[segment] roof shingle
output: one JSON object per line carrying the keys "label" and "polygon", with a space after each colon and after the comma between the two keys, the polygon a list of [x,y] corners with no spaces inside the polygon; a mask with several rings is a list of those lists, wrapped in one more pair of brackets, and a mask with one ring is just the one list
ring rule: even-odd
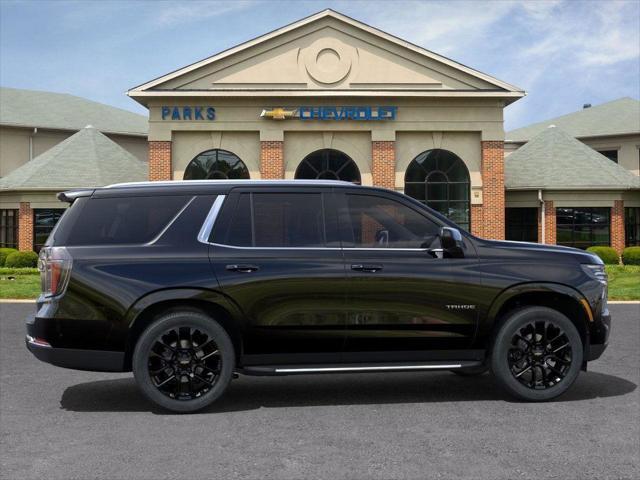
{"label": "roof shingle", "polygon": [[79,187],[97,187],[122,182],[147,180],[147,165],[91,126],[87,126],[75,134],[0,179],[0,190],[60,190]]}
{"label": "roof shingle", "polygon": [[148,132],[148,124],[145,116],[68,94],[18,89],[2,87],[0,91],[0,125],[10,126],[33,127],[66,130],[79,130],[89,123],[101,132],[128,135],[146,136]]}
{"label": "roof shingle", "polygon": [[526,189],[555,189],[559,190],[582,189],[599,189],[624,190],[640,188],[640,178],[573,137],[559,128],[551,127],[544,130],[505,159],[505,187],[511,190]]}
{"label": "roof shingle", "polygon": [[554,125],[562,129],[574,137],[581,138],[640,133],[640,101],[627,97],[616,100],[530,125],[506,133],[507,141],[523,142],[527,141],[544,130],[550,125]]}

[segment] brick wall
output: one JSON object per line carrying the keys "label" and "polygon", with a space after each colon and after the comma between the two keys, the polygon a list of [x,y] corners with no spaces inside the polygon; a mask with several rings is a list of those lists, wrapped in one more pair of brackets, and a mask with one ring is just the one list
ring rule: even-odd
{"label": "brick wall", "polygon": [[34,215],[29,202],[21,202],[19,207],[18,230],[18,249],[21,251],[29,251],[33,250],[33,225]]}
{"label": "brick wall", "polygon": [[262,179],[284,179],[284,141],[260,141],[260,171]]}
{"label": "brick wall", "polygon": [[544,200],[545,208],[545,243],[553,245],[556,244],[556,212],[553,201],[548,201]]}
{"label": "brick wall", "polygon": [[372,177],[373,185],[389,189],[395,189],[395,167],[396,163],[395,152],[395,141],[372,141]]}
{"label": "brick wall", "polygon": [[471,233],[476,236],[480,237],[484,237],[484,226],[483,209],[482,205],[471,205],[471,213],[470,211],[471,219]]}
{"label": "brick wall", "polygon": [[625,247],[625,229],[624,206],[623,200],[615,200],[613,208],[611,210],[611,246],[615,249],[618,254],[621,254]]}
{"label": "brick wall", "polygon": [[149,147],[148,153],[149,163],[148,167],[149,169],[148,175],[150,181],[155,181],[172,180],[172,160],[171,155],[172,145],[172,141],[148,141]]}
{"label": "brick wall", "polygon": [[481,141],[482,151],[482,167],[483,197],[482,216],[483,220],[482,224],[483,236],[490,239],[505,239],[505,195],[504,172],[504,141]]}

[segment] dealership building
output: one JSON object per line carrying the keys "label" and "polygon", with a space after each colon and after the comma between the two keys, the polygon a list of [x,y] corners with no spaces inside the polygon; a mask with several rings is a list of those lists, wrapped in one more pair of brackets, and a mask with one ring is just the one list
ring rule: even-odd
{"label": "dealership building", "polygon": [[[585,247],[596,244],[612,245],[620,252],[625,244],[638,244],[640,224],[640,103],[633,99],[623,99],[504,134],[503,109],[524,96],[524,90],[328,9],[289,25],[128,90],[128,96],[148,108],[148,176],[149,180],[233,179],[337,179],[401,191],[440,211],[474,234],[489,238],[537,241]],[[24,250],[34,244],[33,221],[35,209],[20,179],[31,162],[1,174],[0,197],[2,211],[18,211],[17,242]],[[102,161],[103,178],[92,177],[88,185],[80,185],[72,170],[94,168],[81,165],[76,148],[65,172],[65,153],[59,153],[55,170],[69,173],[66,187],[93,186],[116,174],[136,180],[147,171],[132,167],[130,176],[120,160]],[[35,176],[32,166],[30,189],[37,186],[54,200],[48,175]],[[66,181],[57,174],[56,188]],[[0,160],[4,165],[6,155],[2,149]]]}

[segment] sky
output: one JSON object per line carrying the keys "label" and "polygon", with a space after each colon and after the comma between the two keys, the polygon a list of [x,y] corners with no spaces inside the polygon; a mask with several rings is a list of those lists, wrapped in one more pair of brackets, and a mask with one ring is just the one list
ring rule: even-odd
{"label": "sky", "polygon": [[509,130],[578,110],[587,102],[595,105],[626,96],[640,99],[640,0],[620,1],[615,0],[443,1],[344,1],[291,1],[269,0],[204,1],[136,0],[0,0],[0,86],[69,93],[144,114],[147,110],[124,94],[130,88],[326,8],[330,8],[526,90],[528,95],[505,109],[505,130]]}

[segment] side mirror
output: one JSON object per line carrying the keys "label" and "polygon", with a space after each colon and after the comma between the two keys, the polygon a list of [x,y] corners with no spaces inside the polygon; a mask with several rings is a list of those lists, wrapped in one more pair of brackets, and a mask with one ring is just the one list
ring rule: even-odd
{"label": "side mirror", "polygon": [[445,257],[454,258],[464,258],[464,243],[462,235],[458,229],[449,227],[442,227],[440,231],[440,237],[441,245]]}

